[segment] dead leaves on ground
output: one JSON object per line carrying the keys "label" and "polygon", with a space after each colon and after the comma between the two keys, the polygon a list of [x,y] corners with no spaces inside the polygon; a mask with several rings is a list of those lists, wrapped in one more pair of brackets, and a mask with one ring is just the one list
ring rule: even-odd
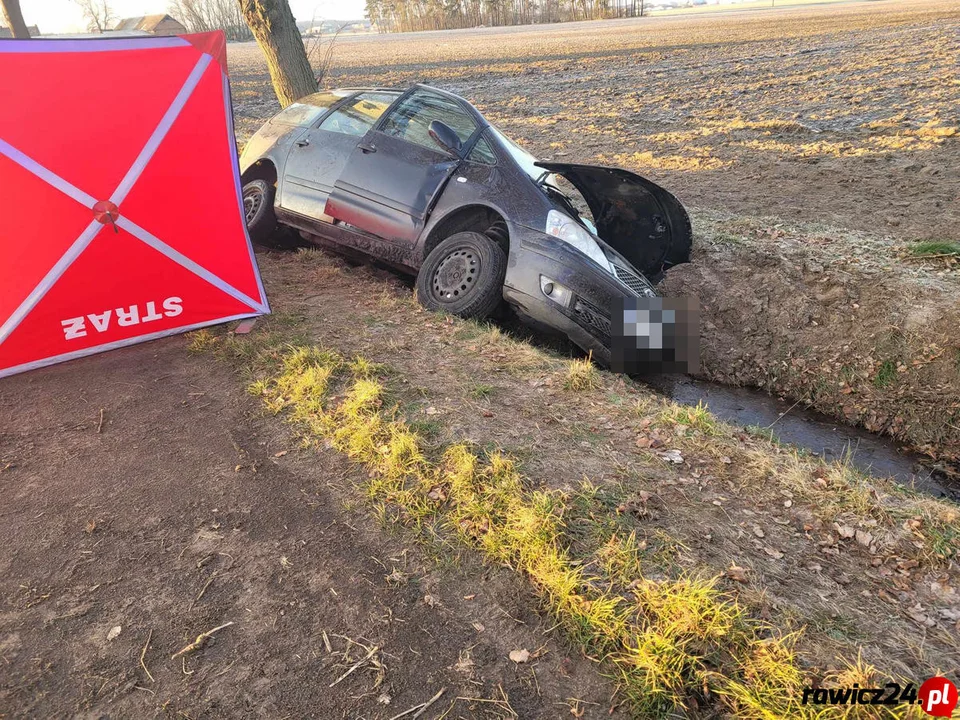
{"label": "dead leaves on ground", "polygon": [[509,656],[510,660],[517,664],[526,663],[530,660],[531,654],[526,648],[510,651]]}

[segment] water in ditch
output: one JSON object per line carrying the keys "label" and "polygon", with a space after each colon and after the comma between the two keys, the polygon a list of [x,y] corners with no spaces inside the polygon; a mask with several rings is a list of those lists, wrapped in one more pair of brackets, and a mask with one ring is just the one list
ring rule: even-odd
{"label": "water in ditch", "polygon": [[668,396],[678,403],[695,406],[702,401],[716,417],[733,423],[767,429],[779,440],[805,449],[829,460],[838,460],[848,456],[854,467],[873,476],[889,477],[906,486],[937,496],[960,500],[960,485],[925,463],[922,458],[899,449],[891,440],[864,430],[840,424],[828,416],[806,409],[801,405],[782,401],[759,390],[726,386],[679,375],[658,375],[636,380]]}

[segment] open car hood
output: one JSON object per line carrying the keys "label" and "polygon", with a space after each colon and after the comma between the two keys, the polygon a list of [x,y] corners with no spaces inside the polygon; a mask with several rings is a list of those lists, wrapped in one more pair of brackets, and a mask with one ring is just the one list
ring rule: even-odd
{"label": "open car hood", "polygon": [[536,162],[537,166],[566,178],[581,194],[592,212],[598,236],[622,255],[636,268],[654,281],[665,270],[674,265],[689,262],[692,243],[692,231],[689,216],[680,202],[670,193],[656,184],[640,176],[625,170],[598,166],[561,163]]}

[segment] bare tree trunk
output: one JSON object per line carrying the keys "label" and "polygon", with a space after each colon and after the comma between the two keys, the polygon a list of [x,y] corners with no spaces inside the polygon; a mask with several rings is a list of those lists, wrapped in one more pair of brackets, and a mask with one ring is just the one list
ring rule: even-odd
{"label": "bare tree trunk", "polygon": [[8,26],[12,32],[13,38],[18,39],[29,39],[30,35],[22,15],[20,7],[20,0],[0,0],[0,5],[2,5],[3,15]]}
{"label": "bare tree trunk", "polygon": [[317,91],[317,83],[312,71],[299,30],[287,0],[238,0],[243,15],[266,58],[274,89],[281,106],[286,107],[301,97]]}

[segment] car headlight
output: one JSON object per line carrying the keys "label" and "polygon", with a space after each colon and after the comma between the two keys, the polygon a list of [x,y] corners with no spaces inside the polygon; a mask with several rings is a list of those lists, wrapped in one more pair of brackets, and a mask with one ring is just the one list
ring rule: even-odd
{"label": "car headlight", "polygon": [[555,210],[550,210],[547,216],[545,232],[562,240],[593,260],[604,269],[613,274],[612,267],[594,238],[586,229],[565,214]]}

